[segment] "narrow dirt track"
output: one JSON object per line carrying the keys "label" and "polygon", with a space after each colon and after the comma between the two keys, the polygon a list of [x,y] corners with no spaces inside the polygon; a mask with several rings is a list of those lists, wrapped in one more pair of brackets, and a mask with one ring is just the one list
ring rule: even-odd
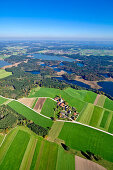
{"label": "narrow dirt track", "polygon": [[98,94],[94,102],[94,105],[97,105],[97,103],[100,97],[100,95]]}

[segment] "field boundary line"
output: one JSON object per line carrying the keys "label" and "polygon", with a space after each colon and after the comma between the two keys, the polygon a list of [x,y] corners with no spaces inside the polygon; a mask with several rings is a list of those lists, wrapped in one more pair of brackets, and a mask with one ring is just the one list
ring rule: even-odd
{"label": "field boundary line", "polygon": [[59,120],[55,120],[58,121],[63,121],[65,124],[65,122],[70,123],[74,123],[82,125],[96,130],[100,131],[109,135],[113,136],[113,134],[110,133],[103,130],[99,129],[95,127],[94,127],[84,124],[81,123],[76,121],[69,121]]}

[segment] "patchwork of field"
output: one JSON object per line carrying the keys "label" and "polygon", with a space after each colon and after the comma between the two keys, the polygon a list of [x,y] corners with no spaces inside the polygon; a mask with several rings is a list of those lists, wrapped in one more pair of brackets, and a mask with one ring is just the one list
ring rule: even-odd
{"label": "patchwork of field", "polygon": [[38,99],[34,107],[34,111],[35,110],[40,113],[42,109],[44,102],[45,104],[46,98],[38,98]]}
{"label": "patchwork of field", "polygon": [[66,122],[65,122],[61,131],[59,135],[59,138],[65,141],[65,144],[70,147],[76,150],[83,151],[89,151],[95,154],[96,155],[98,155],[104,159],[108,161],[109,161],[113,162],[113,155],[112,157],[113,151],[113,136],[110,135],[100,131],[94,129],[89,127],[74,123]]}
{"label": "patchwork of field", "polygon": [[12,101],[9,103],[7,104],[18,113],[23,115],[24,116],[29,120],[32,120],[34,123],[46,128],[49,127],[51,127],[53,123],[51,119],[47,119],[47,118],[42,116],[31,109],[22,104],[17,101]]}
{"label": "patchwork of field", "polygon": [[36,99],[37,98],[21,98],[17,101],[21,102],[21,103],[26,105],[27,106],[32,108],[33,104]]}
{"label": "patchwork of field", "polygon": [[7,77],[11,75],[13,74],[10,72],[5,71],[4,69],[0,69],[0,79]]}
{"label": "patchwork of field", "polygon": [[27,128],[23,127],[17,127],[8,134],[0,149],[0,169],[5,170],[6,170],[8,166],[8,169],[18,169],[22,170],[27,169],[27,170],[31,169],[32,170],[37,169],[42,170],[54,170],[52,169],[60,170],[64,169],[65,170],[74,170],[75,168],[75,162],[74,155],[68,153],[60,146],[52,142],[50,142],[36,135]]}
{"label": "patchwork of field", "polygon": [[41,113],[42,114],[48,117],[54,117],[54,108],[56,108],[56,102],[48,98],[47,98],[42,108]]}
{"label": "patchwork of field", "polygon": [[105,109],[105,108],[100,107],[96,105],[94,105],[90,103],[88,103],[87,107],[85,109],[81,114],[79,118],[76,120],[78,121],[84,124],[85,124],[101,129],[105,131],[107,131],[111,133],[113,133],[113,111]]}
{"label": "patchwork of field", "polygon": [[39,87],[37,91],[36,88],[34,92],[34,90],[31,90],[31,92],[29,96],[30,97],[49,97],[53,98],[57,95],[62,96],[63,99],[64,97],[64,100],[68,102],[69,105],[77,108],[78,112],[81,112],[84,107],[86,104],[87,103],[94,103],[95,99],[97,95],[98,94],[89,91],[83,90],[77,90],[70,88],[64,89],[66,90],[62,90],[51,88],[40,88],[39,90]]}

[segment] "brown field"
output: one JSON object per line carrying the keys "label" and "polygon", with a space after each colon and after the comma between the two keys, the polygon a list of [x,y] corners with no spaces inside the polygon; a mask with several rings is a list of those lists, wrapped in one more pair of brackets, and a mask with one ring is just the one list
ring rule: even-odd
{"label": "brown field", "polygon": [[94,105],[97,105],[97,103],[100,97],[100,95],[98,94],[94,102]]}
{"label": "brown field", "polygon": [[75,156],[75,170],[105,170],[107,169],[98,164],[89,160],[82,158],[78,156]]}
{"label": "brown field", "polygon": [[46,98],[39,98],[35,105],[34,110],[35,110],[40,113],[44,103],[46,100]]}
{"label": "brown field", "polygon": [[57,72],[57,75],[60,76],[66,73],[66,72],[62,70],[59,72]]}
{"label": "brown field", "polygon": [[17,101],[19,101],[24,104],[30,107],[32,107],[33,104],[36,98],[21,98]]}

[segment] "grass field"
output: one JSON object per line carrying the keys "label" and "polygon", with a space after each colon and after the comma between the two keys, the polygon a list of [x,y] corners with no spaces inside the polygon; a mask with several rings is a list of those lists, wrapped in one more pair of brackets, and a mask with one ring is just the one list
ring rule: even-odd
{"label": "grass field", "polygon": [[100,124],[100,127],[104,128],[106,124],[109,114],[109,111],[105,110],[104,114],[103,115],[102,120]]}
{"label": "grass field", "polygon": [[58,152],[57,163],[56,170],[75,170],[75,156],[66,152],[63,148],[59,147]]}
{"label": "grass field", "polygon": [[93,113],[94,105],[93,105],[90,103],[89,102],[86,108],[82,114],[79,119],[76,120],[80,120],[78,121],[85,124],[89,124]]}
{"label": "grass field", "polygon": [[96,127],[98,123],[99,119],[100,120],[102,113],[103,109],[97,106],[95,106],[93,112],[89,125],[94,126],[92,127]]}
{"label": "grass field", "polygon": [[113,114],[112,117],[109,127],[108,131],[111,133],[113,133]]}
{"label": "grass field", "polygon": [[107,98],[105,99],[104,108],[106,108],[113,111],[113,101]]}
{"label": "grass field", "polygon": [[23,131],[21,131],[19,130],[16,136],[10,146],[5,156],[5,157],[2,162],[0,166],[0,169],[5,170],[8,168],[9,169],[14,169],[16,166],[16,169],[18,169],[21,163],[24,153],[26,149],[27,143],[28,145],[29,139],[30,139],[29,134],[28,134]]}
{"label": "grass field", "polygon": [[105,103],[106,96],[102,95],[100,95],[99,100],[98,99],[97,105],[103,107],[104,105],[104,101]]}
{"label": "grass field", "polygon": [[9,99],[6,99],[0,96],[0,104],[6,103],[5,102]]}
{"label": "grass field", "polygon": [[10,72],[5,71],[4,69],[0,69],[0,79],[7,77],[11,75],[13,74]]}
{"label": "grass field", "polygon": [[91,128],[85,127],[85,126],[73,123],[70,123],[66,122],[63,127],[60,133],[59,138],[65,141],[66,145],[67,145],[74,149],[79,150],[85,151],[88,150],[97,155],[99,155],[106,160],[113,162],[113,155],[112,157],[113,151],[113,136],[111,136],[107,134],[96,130]]}
{"label": "grass field", "polygon": [[56,102],[48,98],[49,99],[45,99],[47,100],[45,101],[41,111],[41,115],[42,114],[48,117],[54,117],[54,108],[56,108]]}
{"label": "grass field", "polygon": [[49,132],[48,136],[48,140],[53,141],[58,137],[61,130],[64,124],[65,123],[61,121],[57,121],[55,122],[54,122],[52,126],[50,131]]}
{"label": "grass field", "polygon": [[20,114],[21,114],[27,118],[27,119],[31,120],[35,123],[43,127],[51,127],[53,123],[51,119],[48,119],[40,115],[34,111],[30,109],[22,104],[16,101],[13,101],[7,104],[13,109]]}
{"label": "grass field", "polygon": [[[55,169],[59,170],[63,168],[65,170],[69,170],[70,167],[73,170],[75,166],[75,162],[74,155],[68,153],[62,148],[55,143],[51,142],[50,142],[35,134],[26,127],[20,127],[18,126],[9,133],[6,138],[1,148],[0,149],[0,155],[1,159],[0,164],[0,169],[6,170],[6,169],[10,170],[15,169],[21,169],[19,170],[29,169],[33,170],[35,169],[44,170],[46,169],[51,170]],[[10,139],[12,141],[9,143]]]}
{"label": "grass field", "polygon": [[4,135],[0,134],[0,144],[1,144],[4,138]]}

